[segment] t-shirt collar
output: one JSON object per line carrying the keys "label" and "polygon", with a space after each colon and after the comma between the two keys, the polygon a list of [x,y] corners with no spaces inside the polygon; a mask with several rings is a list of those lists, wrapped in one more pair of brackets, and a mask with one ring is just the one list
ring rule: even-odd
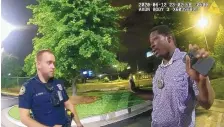
{"label": "t-shirt collar", "polygon": [[164,64],[164,62],[162,59],[162,64],[161,62],[160,67],[166,67],[170,65],[176,60],[180,59],[181,57],[179,48],[176,48],[171,58],[167,64]]}

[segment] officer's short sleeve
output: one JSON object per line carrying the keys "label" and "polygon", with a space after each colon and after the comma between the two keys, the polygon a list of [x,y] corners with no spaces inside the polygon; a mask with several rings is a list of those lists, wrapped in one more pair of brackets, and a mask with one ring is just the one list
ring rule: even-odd
{"label": "officer's short sleeve", "polygon": [[31,89],[28,85],[30,84],[28,83],[24,83],[26,84],[23,84],[20,90],[19,95],[19,108],[22,108],[31,109],[32,97],[32,93]]}

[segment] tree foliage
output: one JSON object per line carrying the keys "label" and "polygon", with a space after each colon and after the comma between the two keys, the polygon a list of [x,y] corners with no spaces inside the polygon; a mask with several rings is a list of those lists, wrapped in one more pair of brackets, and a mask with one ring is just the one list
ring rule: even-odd
{"label": "tree foliage", "polygon": [[121,72],[125,70],[126,68],[127,70],[128,64],[123,62],[120,62],[115,65],[114,66],[116,70],[116,71]]}
{"label": "tree foliage", "polygon": [[39,50],[44,49],[51,49],[54,53],[56,57],[56,77],[62,77],[68,79],[72,79],[80,73],[79,70],[84,69],[89,69],[96,70],[103,65],[112,65],[117,63],[116,57],[116,53],[119,47],[119,40],[118,35],[125,30],[119,26],[119,21],[123,19],[119,14],[119,12],[123,11],[131,7],[130,6],[114,7],[110,5],[109,1],[105,0],[56,0],[52,1],[46,0],[37,0],[38,4],[36,5],[30,5],[26,7],[32,10],[34,16],[29,20],[28,24],[33,24],[38,26],[38,31],[37,36],[33,39],[34,51],[26,57],[25,62],[24,71],[29,75],[35,74],[35,66],[34,61],[35,55]]}
{"label": "tree foliage", "polygon": [[222,72],[224,69],[224,29],[222,25],[220,23],[218,33],[216,39],[214,49],[214,57],[216,61],[216,65],[214,71],[217,72]]}

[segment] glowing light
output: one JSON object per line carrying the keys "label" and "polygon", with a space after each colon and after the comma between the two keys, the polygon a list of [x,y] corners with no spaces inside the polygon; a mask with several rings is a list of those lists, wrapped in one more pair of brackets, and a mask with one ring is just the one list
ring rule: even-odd
{"label": "glowing light", "polygon": [[11,32],[16,29],[16,27],[10,24],[3,19],[1,17],[1,41],[3,41],[10,33]]}
{"label": "glowing light", "polygon": [[83,74],[86,75],[87,73],[87,71],[83,71]]}
{"label": "glowing light", "polygon": [[205,28],[208,24],[208,19],[204,17],[202,17],[198,20],[197,25],[197,26],[201,28]]}

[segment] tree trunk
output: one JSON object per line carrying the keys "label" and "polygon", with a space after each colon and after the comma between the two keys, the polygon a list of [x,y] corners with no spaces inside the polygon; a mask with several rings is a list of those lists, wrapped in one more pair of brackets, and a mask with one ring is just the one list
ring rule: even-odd
{"label": "tree trunk", "polygon": [[78,95],[77,94],[77,85],[76,87],[77,80],[79,75],[75,77],[72,79],[72,96]]}

